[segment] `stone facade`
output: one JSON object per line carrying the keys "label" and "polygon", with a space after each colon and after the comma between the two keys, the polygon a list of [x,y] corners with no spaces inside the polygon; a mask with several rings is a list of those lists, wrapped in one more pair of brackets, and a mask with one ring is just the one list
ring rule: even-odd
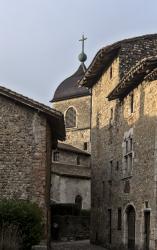
{"label": "stone facade", "polygon": [[82,197],[82,209],[90,209],[90,184],[89,177],[83,178],[77,178],[73,176],[70,177],[65,175],[53,174],[52,177],[52,200],[58,203],[68,203],[75,204],[75,200],[78,195]]}
{"label": "stone facade", "polygon": [[[156,126],[157,122],[157,80],[153,79],[150,81],[142,79],[142,74],[148,74],[152,69],[146,69],[141,73],[137,72],[139,75],[138,81],[130,72],[130,78],[122,82],[127,84],[126,91],[121,98],[114,98],[110,102],[107,97],[119,83],[120,89],[124,88],[121,83],[121,80],[127,73],[139,60],[153,55],[156,56],[157,44],[157,36],[155,35],[128,41],[122,42],[117,55],[114,58],[109,64],[108,68],[103,71],[98,81],[94,83],[92,89],[91,146],[92,168],[92,202],[91,241],[96,242],[112,249],[144,249],[157,250],[157,221],[156,223],[157,211],[156,205],[157,203],[156,184],[157,162],[156,144],[157,134]],[[87,81],[84,86],[88,85]]]}
{"label": "stone facade", "polygon": [[[75,153],[74,148],[73,147],[73,151],[65,150],[58,149],[52,152],[54,153],[58,152],[59,153],[59,157],[58,161],[54,161],[54,158],[52,158],[53,162],[52,170],[51,185],[51,199],[53,202],[62,203],[75,203],[75,200],[77,196],[81,196],[82,198],[82,209],[90,209],[91,204],[90,203],[91,196],[90,177],[90,156],[91,155],[86,152],[81,151],[78,153],[77,147]],[[78,158],[79,156],[79,160],[78,162]]]}
{"label": "stone facade", "polygon": [[[50,193],[50,178],[52,149],[57,143],[57,139],[64,139],[64,129],[59,132],[59,129],[60,125],[63,129],[64,126],[62,114],[34,101],[16,93],[3,87],[0,87],[0,139],[1,137],[0,146],[0,199],[20,199],[35,202],[43,209],[44,222],[48,231],[49,217]],[[59,127],[57,132],[57,125]],[[57,135],[58,131],[60,136]]]}
{"label": "stone facade", "polygon": [[91,123],[90,125],[91,107],[91,96],[89,95],[90,96],[85,96],[73,98],[56,102],[53,103],[53,107],[61,112],[65,115],[65,114],[69,107],[74,107],[76,111],[76,127],[72,128],[67,128],[66,131],[66,144],[70,144],[83,150],[84,150],[84,143],[88,143],[87,149],[90,153],[90,131]]}
{"label": "stone facade", "polygon": [[[70,127],[66,127],[66,145],[72,149],[67,149],[58,147],[59,158],[58,162],[54,161],[54,167],[52,168],[51,199],[53,202],[62,203],[74,203],[77,196],[82,196],[82,209],[90,209],[91,205],[91,188],[90,177],[91,173],[90,164],[91,159],[90,158],[91,145],[90,141],[91,125],[91,97],[90,92],[85,95],[78,95],[77,90],[76,91],[75,96],[70,96],[66,98],[65,97],[59,100],[52,101],[53,107],[63,113],[65,120],[66,125],[66,114],[68,110],[72,107],[75,111],[76,114],[75,121],[76,119],[75,126]],[[56,91],[56,92],[61,95],[63,94]],[[76,82],[75,88],[78,83]],[[54,158],[52,155],[52,161]],[[52,153],[55,154],[55,151]],[[74,77],[74,81],[76,80]],[[65,81],[69,81],[68,79]],[[66,92],[66,85],[65,90]]]}

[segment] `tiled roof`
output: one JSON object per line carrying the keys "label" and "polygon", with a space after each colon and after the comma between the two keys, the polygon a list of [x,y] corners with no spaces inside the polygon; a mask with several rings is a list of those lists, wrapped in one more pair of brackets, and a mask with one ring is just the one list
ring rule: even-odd
{"label": "tiled roof", "polygon": [[134,88],[144,79],[150,79],[150,77],[157,73],[157,69],[156,71],[157,65],[157,56],[155,56],[146,58],[143,59],[130,69],[130,70],[122,79],[119,83],[112,91],[107,97],[110,101],[111,100],[119,98],[123,98],[126,95]]}
{"label": "tiled roof", "polygon": [[148,81],[152,80],[156,80],[157,78],[157,68],[155,68],[155,69],[146,75],[144,79],[146,80],[150,80]]}
{"label": "tiled roof", "polygon": [[157,38],[157,34],[148,34],[150,35],[146,35],[132,38],[122,40],[107,46],[102,48],[98,52],[95,56],[93,60],[82,78],[79,83],[80,85],[85,86],[90,88],[95,84],[102,74],[102,73],[106,67],[108,67],[111,62],[115,57],[118,53],[119,49],[121,48],[122,44],[126,43],[133,42],[140,40],[150,39]]}

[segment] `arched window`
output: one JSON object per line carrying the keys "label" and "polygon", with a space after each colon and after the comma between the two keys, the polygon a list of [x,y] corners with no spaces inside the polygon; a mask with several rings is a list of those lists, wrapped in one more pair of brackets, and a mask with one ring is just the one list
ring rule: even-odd
{"label": "arched window", "polygon": [[79,195],[78,194],[75,198],[75,203],[78,207],[80,210],[82,207],[82,197]]}
{"label": "arched window", "polygon": [[65,118],[65,122],[66,128],[71,128],[76,127],[76,110],[72,107],[71,107],[66,111]]}

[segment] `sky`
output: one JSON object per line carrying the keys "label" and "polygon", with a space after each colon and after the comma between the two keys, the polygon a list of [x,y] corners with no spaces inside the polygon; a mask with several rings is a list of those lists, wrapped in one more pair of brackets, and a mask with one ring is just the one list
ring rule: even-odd
{"label": "sky", "polygon": [[81,43],[78,41],[81,37],[83,33],[88,39],[85,43],[85,52],[88,57],[85,65],[88,66],[99,49],[111,43],[118,41],[122,39],[146,34],[157,33],[157,0],[60,0],[0,0],[0,81],[1,85],[48,105],[52,105],[48,102],[52,99],[56,87],[66,78],[73,74],[79,66],[78,56],[81,51]]}

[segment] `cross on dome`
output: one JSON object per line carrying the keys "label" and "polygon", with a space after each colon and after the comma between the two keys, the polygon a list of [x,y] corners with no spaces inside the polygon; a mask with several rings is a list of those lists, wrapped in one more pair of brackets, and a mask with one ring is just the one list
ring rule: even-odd
{"label": "cross on dome", "polygon": [[83,36],[85,35],[83,34],[81,39],[78,41],[82,42],[82,52],[79,54],[78,58],[81,63],[84,64],[84,63],[87,59],[87,56],[84,52],[84,43],[86,39],[87,41],[87,38]]}

